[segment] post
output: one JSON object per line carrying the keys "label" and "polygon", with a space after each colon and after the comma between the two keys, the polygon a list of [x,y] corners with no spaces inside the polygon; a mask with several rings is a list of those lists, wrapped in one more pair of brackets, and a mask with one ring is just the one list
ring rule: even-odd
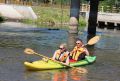
{"label": "post", "polygon": [[99,0],[90,0],[90,9],[88,23],[88,32],[89,36],[90,34],[95,35],[96,33],[97,20],[98,10]]}
{"label": "post", "polygon": [[79,19],[80,5],[80,0],[71,0],[70,13],[70,20],[69,24],[70,22],[69,29],[69,33],[78,33],[78,31]]}

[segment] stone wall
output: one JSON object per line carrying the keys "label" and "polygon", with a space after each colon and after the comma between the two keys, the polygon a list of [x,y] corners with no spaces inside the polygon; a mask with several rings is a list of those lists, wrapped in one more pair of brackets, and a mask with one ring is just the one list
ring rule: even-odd
{"label": "stone wall", "polygon": [[0,12],[1,16],[5,17],[7,19],[37,19],[37,16],[36,15],[30,6],[24,6],[12,5],[0,4]]}

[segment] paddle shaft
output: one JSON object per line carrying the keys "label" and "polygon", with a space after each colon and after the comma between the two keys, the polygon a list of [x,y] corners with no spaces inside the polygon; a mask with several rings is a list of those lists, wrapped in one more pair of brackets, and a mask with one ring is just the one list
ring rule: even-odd
{"label": "paddle shaft", "polygon": [[39,54],[35,52],[33,53],[44,58],[46,58],[55,62],[59,63],[68,67],[72,67],[73,68],[72,66],[68,65],[56,60],[52,60],[54,59],[48,57],[41,54]]}

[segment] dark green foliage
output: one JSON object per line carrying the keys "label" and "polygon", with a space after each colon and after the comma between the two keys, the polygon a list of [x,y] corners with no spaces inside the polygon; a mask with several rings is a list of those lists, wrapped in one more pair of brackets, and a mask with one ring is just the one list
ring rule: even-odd
{"label": "dark green foliage", "polygon": [[0,22],[4,21],[4,18],[2,17],[0,17]]}

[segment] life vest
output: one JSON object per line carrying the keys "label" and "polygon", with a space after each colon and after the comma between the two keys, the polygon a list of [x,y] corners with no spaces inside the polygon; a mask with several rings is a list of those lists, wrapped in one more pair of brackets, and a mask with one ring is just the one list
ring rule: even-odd
{"label": "life vest", "polygon": [[57,50],[56,53],[55,60],[62,61],[60,62],[65,62],[68,56],[69,52],[68,51],[61,53],[60,50]]}
{"label": "life vest", "polygon": [[72,59],[77,61],[81,53],[82,54],[84,51],[84,47],[80,47],[80,48],[75,47],[71,53],[71,55],[69,55],[73,58]]}

